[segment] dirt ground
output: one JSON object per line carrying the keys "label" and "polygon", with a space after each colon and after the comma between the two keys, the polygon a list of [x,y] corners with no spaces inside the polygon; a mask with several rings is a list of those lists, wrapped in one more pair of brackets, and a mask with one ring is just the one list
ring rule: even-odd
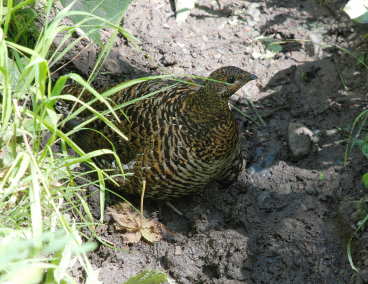
{"label": "dirt ground", "polygon": [[[131,276],[144,269],[156,269],[167,272],[173,283],[363,283],[368,283],[368,232],[360,232],[353,243],[353,259],[360,272],[353,272],[347,257],[347,243],[360,217],[357,200],[363,200],[365,191],[361,183],[361,175],[367,171],[367,162],[358,151],[353,151],[348,166],[343,163],[347,132],[355,116],[367,106],[367,70],[349,52],[359,49],[364,27],[354,25],[341,10],[346,1],[296,0],[243,1],[238,0],[200,1],[183,24],[177,25],[169,0],[135,0],[127,12],[124,27],[140,40],[138,49],[132,47],[122,38],[104,65],[107,80],[120,81],[146,73],[187,74],[207,75],[220,66],[235,65],[256,74],[259,79],[247,85],[232,98],[232,104],[255,117],[244,98],[252,101],[265,122],[264,126],[258,125],[237,114],[241,127],[241,133],[247,166],[236,184],[225,190],[216,185],[211,185],[200,195],[183,198],[172,202],[186,217],[179,216],[164,204],[156,202],[146,202],[146,216],[155,216],[171,230],[175,232],[174,237],[151,245],[143,242],[125,247],[110,221],[101,236],[124,250],[112,249],[102,245],[90,257],[103,283],[122,283]],[[289,141],[289,123],[301,123],[313,133],[314,140],[302,157],[291,154]],[[96,54],[90,48],[73,62],[81,74],[88,74]],[[274,55],[268,53],[259,37],[274,37],[283,42],[282,51]]]}

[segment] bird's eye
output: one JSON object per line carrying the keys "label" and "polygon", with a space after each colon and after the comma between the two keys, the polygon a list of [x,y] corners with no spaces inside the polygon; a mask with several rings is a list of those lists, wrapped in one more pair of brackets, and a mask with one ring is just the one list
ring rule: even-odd
{"label": "bird's eye", "polygon": [[231,84],[235,82],[236,80],[234,76],[231,76],[230,78],[229,76],[228,83],[232,83]]}

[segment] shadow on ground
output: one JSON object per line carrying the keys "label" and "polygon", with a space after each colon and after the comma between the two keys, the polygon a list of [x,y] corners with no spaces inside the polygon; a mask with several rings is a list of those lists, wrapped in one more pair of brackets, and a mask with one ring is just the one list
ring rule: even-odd
{"label": "shadow on ground", "polygon": [[[238,182],[228,189],[224,189],[215,184],[211,185],[202,194],[173,201],[174,206],[184,213],[186,217],[181,217],[161,203],[147,201],[145,207],[149,215],[157,215],[162,223],[175,233],[171,238],[153,245],[141,243],[133,246],[122,246],[119,233],[115,232],[112,225],[102,234],[103,238],[129,251],[129,255],[103,246],[92,255],[92,261],[101,269],[104,280],[114,284],[121,275],[129,275],[134,267],[164,269],[179,283],[352,283],[353,276],[346,254],[346,242],[352,231],[351,224],[346,224],[339,206],[341,200],[354,196],[354,189],[361,188],[359,170],[362,159],[359,153],[354,153],[354,161],[346,168],[342,162],[346,144],[337,142],[345,139],[344,133],[336,132],[331,136],[323,134],[328,130],[351,124],[352,120],[362,109],[363,105],[358,103],[364,98],[361,71],[352,58],[336,55],[330,57],[287,68],[276,73],[261,90],[269,94],[255,103],[265,111],[276,110],[264,120],[267,126],[259,128],[248,124],[241,133],[252,132],[248,136],[248,168],[241,175]],[[318,132],[322,133],[318,145],[307,157],[296,161],[290,158],[287,142],[287,126],[290,121],[297,121]],[[347,86],[342,83],[339,74],[356,74],[354,78],[347,80],[351,85]]]}
{"label": "shadow on ground", "polygon": [[[352,29],[352,25],[336,19],[333,14],[345,1],[331,1],[336,6],[333,10],[315,1],[224,1],[219,8],[210,1],[201,1],[183,27],[175,24],[169,4],[161,0],[154,10],[148,1],[135,1],[127,15],[127,27],[142,39],[140,53],[129,47],[123,40],[107,61],[104,71],[111,74],[102,78],[98,84],[108,85],[141,75],[140,70],[145,74],[162,73],[206,75],[221,65],[236,65],[257,74],[259,81],[248,85],[233,101],[241,110],[247,110],[244,97],[253,100],[260,115],[264,116],[266,126],[259,127],[243,119],[241,131],[248,165],[236,184],[226,190],[212,184],[199,195],[178,200],[172,202],[186,217],[179,216],[163,204],[147,201],[145,207],[148,216],[156,215],[169,229],[175,232],[174,237],[152,245],[144,243],[124,245],[110,220],[101,230],[101,237],[125,250],[115,250],[102,245],[90,255],[93,265],[100,270],[99,277],[105,283],[121,283],[130,276],[144,269],[158,269],[166,271],[178,283],[329,283],[354,283],[353,273],[346,256],[346,242],[357,216],[342,206],[365,195],[359,179],[366,170],[366,162],[358,151],[353,151],[349,165],[344,166],[343,161],[347,132],[355,116],[367,107],[366,94],[368,90],[365,69],[358,65],[355,59],[333,48],[313,54],[309,53],[305,44],[290,45],[272,58],[263,57],[265,50],[255,37],[272,35],[279,39],[308,39],[318,32],[328,43],[337,44],[346,39],[346,33]],[[317,135],[319,140],[307,157],[295,159],[290,155],[288,144],[288,126],[290,122],[302,123]],[[363,268],[360,278],[365,281],[364,261],[368,256],[368,249],[360,242],[352,250],[358,266]],[[93,212],[98,216],[98,205]]]}

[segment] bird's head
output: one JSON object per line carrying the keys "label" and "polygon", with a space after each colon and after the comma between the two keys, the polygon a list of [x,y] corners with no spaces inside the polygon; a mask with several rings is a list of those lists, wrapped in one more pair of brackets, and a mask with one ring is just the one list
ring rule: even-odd
{"label": "bird's head", "polygon": [[227,67],[222,67],[214,71],[210,74],[208,79],[205,84],[205,88],[207,92],[219,94],[222,98],[227,99],[247,83],[253,80],[257,79],[257,76],[241,69],[237,67],[231,66],[225,66]]}
{"label": "bird's head", "polygon": [[187,105],[186,107],[193,120],[197,122],[204,122],[208,123],[209,120],[224,119],[228,119],[229,110],[228,101],[229,97],[250,81],[254,80],[258,77],[237,67],[231,66],[226,66],[218,69],[211,73],[205,81],[203,85],[198,92],[193,92],[191,96],[188,96]]}

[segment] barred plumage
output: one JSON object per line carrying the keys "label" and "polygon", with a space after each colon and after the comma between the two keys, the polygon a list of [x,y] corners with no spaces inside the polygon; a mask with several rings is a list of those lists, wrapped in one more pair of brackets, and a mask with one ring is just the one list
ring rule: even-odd
{"label": "barred plumage", "polygon": [[[155,95],[127,106],[123,110],[128,119],[121,118],[123,122],[117,125],[123,133],[127,133],[130,139],[127,143],[117,134],[113,132],[102,121],[96,121],[87,127],[96,129],[101,132],[112,141],[121,160],[129,166],[134,175],[123,180],[118,179],[123,191],[131,193],[140,193],[142,186],[142,179],[146,180],[147,185],[145,196],[157,199],[163,199],[173,197],[178,197],[201,190],[205,185],[213,181],[218,181],[229,184],[237,178],[242,166],[237,124],[228,106],[228,98],[248,82],[257,77],[237,67],[229,66],[218,69],[210,74],[209,80],[202,80],[202,86],[195,85],[171,80],[150,80],[125,89],[111,97],[113,103],[120,104],[156,91],[160,91]],[[111,148],[111,144],[101,135],[97,132],[84,130],[76,136],[77,143],[85,150],[89,151],[104,148]],[[108,165],[114,165],[110,156],[103,161]]]}

